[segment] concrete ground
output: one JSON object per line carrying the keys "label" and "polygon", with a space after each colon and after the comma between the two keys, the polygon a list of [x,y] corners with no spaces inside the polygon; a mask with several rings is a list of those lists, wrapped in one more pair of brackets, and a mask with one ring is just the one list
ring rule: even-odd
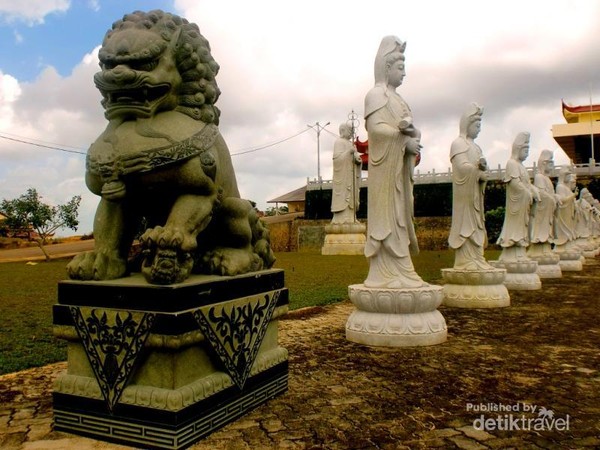
{"label": "concrete ground", "polygon": [[[290,390],[191,447],[195,449],[227,450],[246,449],[507,449],[575,449],[600,447],[600,259],[585,263],[583,272],[567,273],[559,280],[544,280],[542,291],[511,291],[511,307],[486,310],[439,308],[448,323],[449,335],[447,343],[431,347],[396,349],[377,349],[351,343],[344,337],[345,321],[354,308],[348,301],[326,307],[318,307],[291,312],[281,323],[280,341],[290,354]],[[0,377],[0,448],[26,450],[79,449],[121,449],[125,447],[52,431],[51,381],[66,368],[65,362]],[[544,419],[539,428],[522,429],[529,419]],[[492,420],[486,431],[475,428],[482,420]]]}

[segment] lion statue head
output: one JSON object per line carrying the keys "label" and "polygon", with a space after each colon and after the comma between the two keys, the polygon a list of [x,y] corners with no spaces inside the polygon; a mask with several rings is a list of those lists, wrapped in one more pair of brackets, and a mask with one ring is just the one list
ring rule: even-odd
{"label": "lion statue head", "polygon": [[102,70],[95,75],[94,81],[103,96],[102,104],[105,109],[105,116],[109,120],[132,117],[150,117],[161,111],[176,110],[205,123],[218,125],[220,113],[215,104],[220,94],[215,78],[220,67],[212,57],[209,43],[202,35],[197,25],[176,15],[158,10],[148,12],[136,11],[115,22],[105,36],[98,56]]}

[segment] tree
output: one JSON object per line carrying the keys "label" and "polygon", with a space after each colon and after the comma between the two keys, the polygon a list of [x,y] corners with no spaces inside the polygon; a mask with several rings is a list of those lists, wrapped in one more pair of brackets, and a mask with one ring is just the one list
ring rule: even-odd
{"label": "tree", "polygon": [[14,233],[20,230],[35,231],[37,234],[35,240],[46,257],[46,262],[51,258],[44,247],[48,238],[52,236],[60,228],[64,227],[76,230],[79,224],[78,217],[78,210],[81,200],[81,196],[74,196],[70,201],[65,204],[56,206],[51,206],[42,202],[41,197],[35,189],[29,188],[26,193],[15,199],[11,200],[4,199],[0,205],[0,210],[7,217],[4,221],[5,226]]}
{"label": "tree", "polygon": [[278,208],[272,207],[268,207],[265,212],[265,216],[273,216],[281,214],[287,214],[289,211],[287,206],[281,206]]}
{"label": "tree", "polygon": [[503,225],[505,213],[505,208],[506,207],[502,206],[485,212],[485,223],[488,239],[488,244],[495,244],[498,238],[501,233]]}

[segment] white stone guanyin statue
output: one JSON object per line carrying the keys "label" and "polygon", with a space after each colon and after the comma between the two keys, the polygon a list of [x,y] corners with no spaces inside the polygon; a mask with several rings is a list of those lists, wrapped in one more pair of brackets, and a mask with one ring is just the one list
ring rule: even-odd
{"label": "white stone guanyin statue", "polygon": [[540,201],[540,195],[538,190],[530,181],[528,172],[523,163],[529,155],[530,133],[521,131],[516,137],[512,146],[511,156],[506,165],[505,175],[503,180],[506,186],[506,206],[503,227],[497,242],[503,249],[498,261],[491,263],[496,267],[506,269],[506,277],[504,283],[509,290],[534,290],[541,289],[541,280],[537,273],[538,267],[537,261],[528,258],[526,252],[530,242],[529,229],[531,204],[535,201]]}
{"label": "white stone guanyin statue", "polygon": [[369,175],[367,241],[365,247],[365,255],[369,261],[369,273],[364,283],[366,287],[387,288],[420,287],[426,284],[415,271],[410,254],[418,254],[418,245],[414,228],[413,174],[416,157],[421,148],[420,142],[421,132],[414,127],[411,109],[395,89],[402,84],[405,75],[404,54],[405,44],[391,35],[382,40],[375,62],[375,85],[367,94],[365,100],[365,127],[368,133],[369,149]]}
{"label": "white stone guanyin statue", "polygon": [[521,131],[516,137],[512,146],[511,158],[507,161],[505,175],[503,180],[506,184],[506,208],[503,226],[497,242],[503,249],[499,259],[512,261],[517,260],[527,260],[526,249],[529,244],[529,229],[530,211],[533,201],[539,201],[540,197],[537,189],[531,184],[527,170],[523,164],[529,154],[530,133]]}
{"label": "white stone guanyin statue", "polygon": [[556,211],[555,218],[555,250],[558,252],[564,251],[567,244],[575,239],[575,203],[577,195],[571,188],[573,176],[571,169],[565,166],[559,173],[558,181],[555,190],[558,199],[559,205]]}
{"label": "white stone guanyin statue", "polygon": [[447,340],[447,328],[445,319],[437,309],[443,301],[442,287],[425,283],[415,271],[411,258],[411,252],[419,252],[413,222],[413,172],[420,149],[420,132],[412,125],[412,114],[407,104],[395,90],[401,85],[405,75],[404,58],[405,43],[395,36],[386,36],[381,41],[374,65],[375,85],[367,94],[365,100],[365,127],[368,133],[369,153],[368,228],[364,253],[369,263],[369,271],[365,283],[348,286],[348,296],[356,308],[346,321],[346,339],[365,345],[393,347],[435,345]]}
{"label": "white stone guanyin statue", "polygon": [[450,159],[452,166],[453,198],[452,223],[448,241],[451,248],[455,250],[455,257],[454,268],[464,270],[488,270],[493,268],[485,259],[484,250],[487,244],[487,235],[485,225],[484,196],[488,173],[487,164],[480,147],[473,141],[480,133],[483,109],[473,102],[461,118],[459,127],[460,135],[452,143],[450,153]]}
{"label": "white stone guanyin statue", "polygon": [[595,247],[591,239],[592,217],[592,207],[586,198],[590,191],[586,188],[582,188],[579,193],[579,198],[576,202],[576,242],[585,258],[591,258],[595,257]]}
{"label": "white stone guanyin statue", "polygon": [[579,238],[588,238],[590,235],[590,224],[591,206],[588,202],[586,198],[586,194],[589,194],[589,190],[587,188],[583,188],[579,193],[579,198],[576,203],[577,205],[577,214],[576,233]]}
{"label": "white stone guanyin statue", "polygon": [[594,247],[595,252],[596,256],[600,253],[600,211],[598,208],[599,203],[588,190],[583,196],[590,205],[590,224],[591,240]]}
{"label": "white stone guanyin statue", "polygon": [[531,244],[545,244],[541,250],[545,253],[551,251],[551,245],[554,239],[554,220],[555,210],[558,203],[558,199],[555,193],[554,186],[549,176],[554,168],[553,159],[553,153],[549,150],[542,150],[538,160],[538,171],[534,177],[534,184],[539,194],[539,200],[533,203],[531,211],[530,240]]}
{"label": "white stone guanyin statue", "polygon": [[553,251],[559,255],[560,259],[559,263],[562,271],[582,271],[581,251],[576,244],[576,200],[578,193],[575,174],[571,167],[564,167],[559,173],[558,181],[555,189],[559,202],[555,215],[555,239]]}
{"label": "white stone guanyin statue", "polygon": [[483,109],[473,102],[461,117],[459,127],[459,136],[453,141],[450,151],[450,159],[452,166],[452,184],[453,200],[452,223],[448,241],[449,245],[455,252],[454,266],[450,269],[442,269],[444,302],[445,306],[465,308],[488,308],[505,307],[510,305],[510,297],[504,282],[507,271],[503,268],[495,268],[485,260],[484,251],[487,244],[487,235],[484,216],[484,195],[488,177],[487,164],[480,147],[473,141],[480,133]]}
{"label": "white stone guanyin statue", "polygon": [[552,250],[552,245],[554,241],[554,223],[555,213],[558,203],[558,198],[555,193],[554,186],[549,176],[554,168],[553,153],[546,149],[541,151],[538,161],[538,171],[534,177],[534,185],[537,189],[539,194],[539,200],[534,202],[531,208],[531,212],[529,232],[530,236],[530,244],[526,255],[538,263],[537,273],[542,278],[559,278],[563,275],[559,265],[559,258]]}
{"label": "white stone guanyin statue", "polygon": [[362,163],[360,155],[351,141],[352,135],[352,130],[348,124],[341,124],[339,128],[340,137],[335,142],[333,152],[333,181],[331,210],[333,214],[332,224],[339,224],[354,223],[356,219],[356,213],[360,204],[359,194],[360,190],[361,167]]}
{"label": "white stone guanyin statue", "polygon": [[359,198],[362,160],[352,141],[352,130],[348,124],[342,124],[339,128],[340,136],[335,142],[333,152],[333,183],[331,209],[333,216],[331,223],[325,226],[325,234],[324,244],[321,250],[322,255],[363,255],[366,240],[365,235],[366,226],[355,219],[360,202]]}

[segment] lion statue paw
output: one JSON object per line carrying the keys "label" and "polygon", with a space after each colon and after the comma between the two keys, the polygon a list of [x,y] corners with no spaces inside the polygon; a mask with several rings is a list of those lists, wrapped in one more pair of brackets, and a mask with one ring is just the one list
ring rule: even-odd
{"label": "lion statue paw", "polygon": [[119,278],[125,275],[127,271],[127,261],[112,252],[94,251],[90,251],[77,255],[67,266],[67,273],[71,279],[86,280],[102,280]]}
{"label": "lion statue paw", "polygon": [[176,248],[156,248],[152,250],[145,250],[144,253],[145,258],[142,264],[141,270],[147,281],[153,284],[166,285],[183,282],[189,275],[193,266],[193,259],[190,253],[182,251]]}
{"label": "lion statue paw", "polygon": [[166,285],[181,282],[189,276],[193,266],[193,259],[190,251],[196,247],[196,240],[192,237],[186,238],[185,233],[177,228],[157,226],[153,228],[146,230],[139,240],[143,249],[144,259],[142,266],[142,272],[149,283]]}
{"label": "lion statue paw", "polygon": [[248,249],[222,248],[218,248],[205,254],[200,263],[200,268],[203,272],[223,276],[233,276],[249,272],[253,272],[263,269],[264,264],[260,256]]}

